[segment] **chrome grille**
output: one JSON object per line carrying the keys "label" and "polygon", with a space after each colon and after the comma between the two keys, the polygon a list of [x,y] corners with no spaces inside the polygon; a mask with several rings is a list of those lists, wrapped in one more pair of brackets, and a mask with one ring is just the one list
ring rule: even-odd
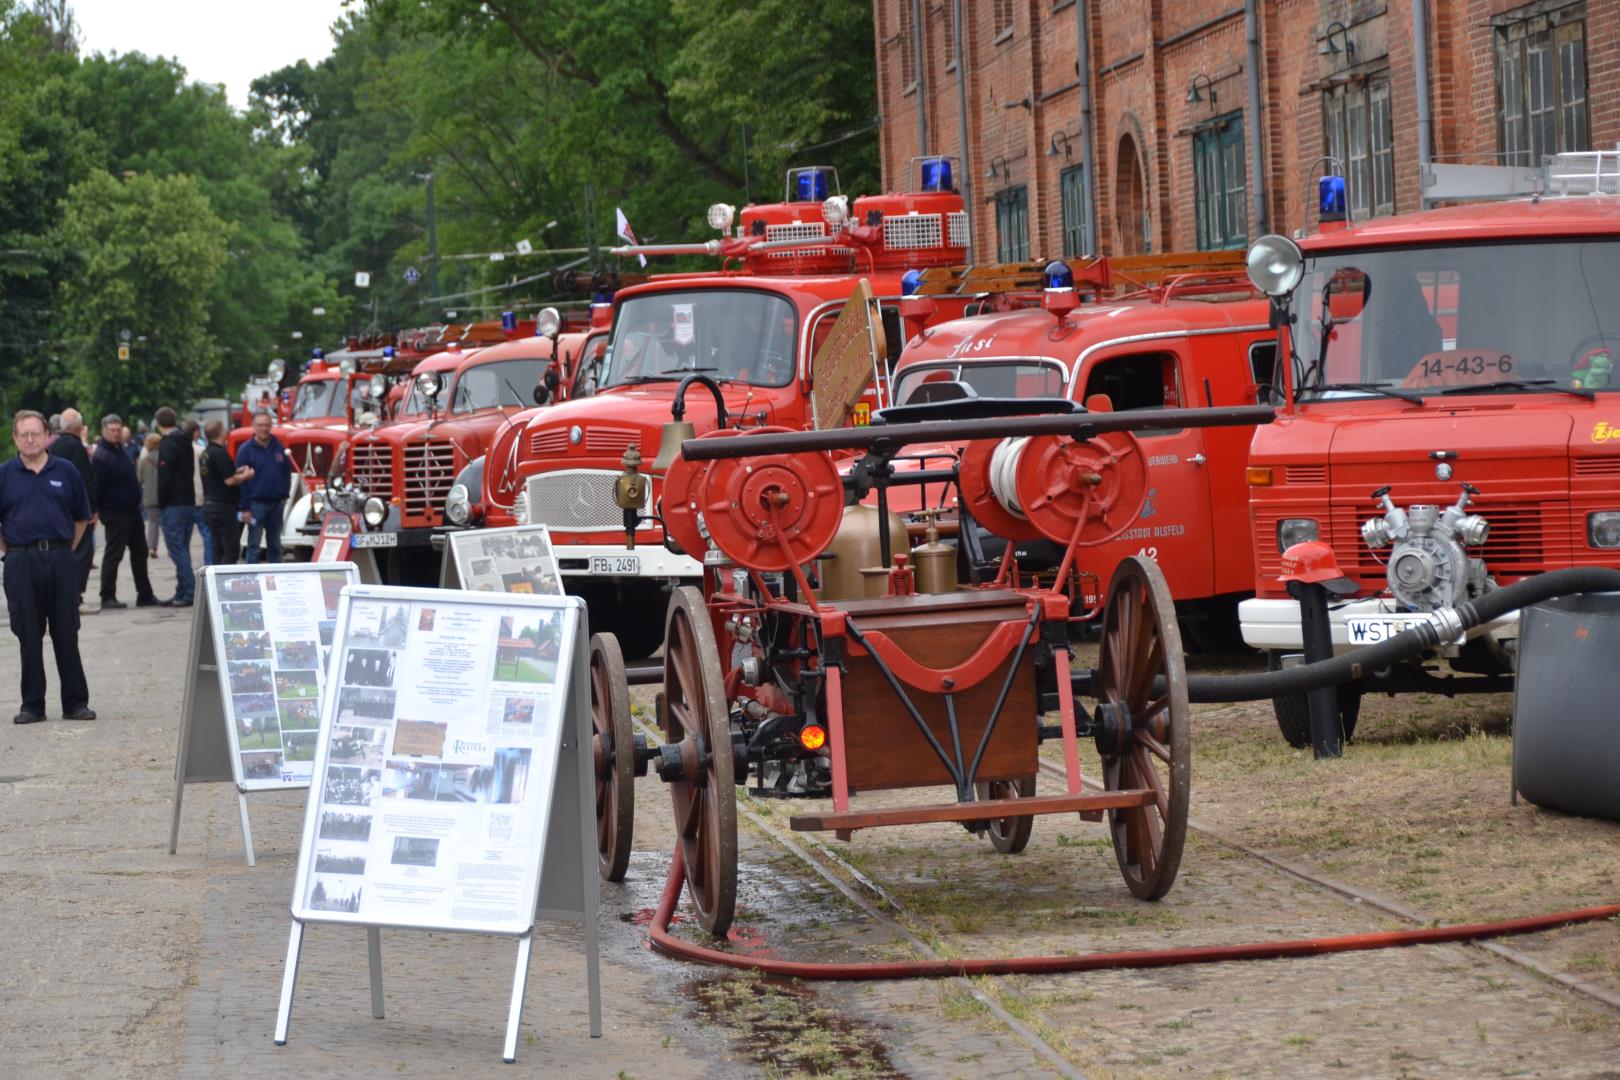
{"label": "chrome grille", "polygon": [[527,523],[545,525],[562,532],[623,531],[623,515],[614,498],[614,486],[619,473],[611,470],[580,469],[549,472],[529,477],[525,488]]}
{"label": "chrome grille", "polygon": [[882,221],[885,249],[890,250],[934,249],[942,246],[942,222],[940,214],[908,214],[900,216],[886,217]]}
{"label": "chrome grille", "polygon": [[963,211],[956,211],[948,214],[949,247],[967,247],[969,242],[968,215]]}
{"label": "chrome grille", "polygon": [[554,428],[535,431],[530,436],[529,447],[531,456],[545,456],[565,453],[568,443],[567,430],[560,428]]}
{"label": "chrome grille", "polygon": [[628,445],[633,443],[639,445],[642,440],[641,432],[634,428],[604,427],[590,427],[585,430],[583,442],[587,452],[598,454],[622,455]]}
{"label": "chrome grille", "polygon": [[354,483],[363,488],[368,495],[376,495],[386,500],[392,493],[393,462],[392,447],[387,443],[376,441],[364,441],[353,444],[351,454],[352,461],[351,472]]}
{"label": "chrome grille", "polygon": [[442,521],[444,501],[454,481],[455,471],[454,450],[449,440],[435,438],[407,444],[404,449],[404,485],[402,513],[406,525],[418,528],[424,518],[427,524],[436,525]]}

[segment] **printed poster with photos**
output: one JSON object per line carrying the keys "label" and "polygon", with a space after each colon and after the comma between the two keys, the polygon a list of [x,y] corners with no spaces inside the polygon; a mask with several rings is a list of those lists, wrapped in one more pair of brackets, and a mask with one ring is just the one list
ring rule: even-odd
{"label": "printed poster with photos", "polygon": [[293,906],[295,918],[418,928],[453,928],[499,933],[525,933],[533,923],[542,856],[565,713],[578,603],[568,598],[480,597],[449,591],[358,586],[346,594],[323,712],[324,724],[306,821]]}
{"label": "printed poster with photos", "polygon": [[208,567],[210,611],[235,780],[242,791],[307,786],[313,773],[326,666],[342,589],[359,580],[353,564],[318,566],[270,566]]}
{"label": "printed poster with photos", "polygon": [[562,581],[546,525],[534,525],[499,529],[482,529],[450,534],[451,551],[463,590],[522,595],[564,595]]}

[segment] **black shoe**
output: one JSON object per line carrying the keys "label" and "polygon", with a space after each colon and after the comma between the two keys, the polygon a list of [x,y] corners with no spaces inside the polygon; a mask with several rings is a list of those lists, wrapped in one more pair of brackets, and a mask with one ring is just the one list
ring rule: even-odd
{"label": "black shoe", "polygon": [[97,719],[97,715],[95,711],[87,706],[81,706],[74,710],[64,713],[63,719],[77,721],[91,721]]}
{"label": "black shoe", "polygon": [[192,599],[186,599],[174,598],[170,600],[163,602],[164,606],[175,608],[191,607],[194,604]]}
{"label": "black shoe", "polygon": [[14,717],[14,724],[28,724],[40,722],[46,719],[44,715],[32,713],[26,710],[20,710]]}
{"label": "black shoe", "polygon": [[135,607],[165,606],[165,602],[159,599],[155,596],[138,597]]}
{"label": "black shoe", "polygon": [[115,610],[128,608],[129,604],[115,599],[104,599],[101,603],[101,610]]}

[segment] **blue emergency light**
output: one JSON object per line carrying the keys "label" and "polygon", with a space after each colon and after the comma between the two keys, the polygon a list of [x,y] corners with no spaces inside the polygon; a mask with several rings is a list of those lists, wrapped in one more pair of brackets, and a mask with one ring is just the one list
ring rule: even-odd
{"label": "blue emergency light", "polygon": [[901,281],[901,290],[902,296],[910,296],[917,292],[922,282],[922,272],[917,269],[909,269],[903,275]]}
{"label": "blue emergency light", "polygon": [[319,360],[324,359],[324,350],[320,347],[317,346],[312,349],[312,359]]}
{"label": "blue emergency light", "polygon": [[503,331],[512,332],[516,330],[517,320],[515,312],[508,310],[501,313],[501,322]]}
{"label": "blue emergency light", "polygon": [[1046,265],[1043,270],[1046,289],[1074,289],[1074,275],[1068,264],[1060,260],[1054,260]]}
{"label": "blue emergency light", "polygon": [[949,192],[955,190],[951,164],[949,159],[940,157],[922,159],[920,167],[921,173],[921,190],[925,192]]}
{"label": "blue emergency light", "polygon": [[811,168],[798,171],[795,176],[795,201],[804,202],[822,202],[828,197],[829,189],[828,170],[819,168]]}
{"label": "blue emergency light", "polygon": [[383,356],[385,360],[391,360],[395,357],[396,353],[394,346],[389,345],[382,348]]}
{"label": "blue emergency light", "polygon": [[1345,221],[1347,217],[1347,205],[1346,182],[1342,176],[1328,175],[1319,178],[1318,184],[1319,206],[1319,222],[1338,222]]}

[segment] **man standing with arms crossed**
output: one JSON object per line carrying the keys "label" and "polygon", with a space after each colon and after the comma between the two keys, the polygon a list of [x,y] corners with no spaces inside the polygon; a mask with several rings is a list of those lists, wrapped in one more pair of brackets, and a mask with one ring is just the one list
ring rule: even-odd
{"label": "man standing with arms crossed", "polygon": [[[272,433],[273,419],[267,411],[255,413],[252,424],[255,435],[238,450],[236,464],[238,470],[247,469],[249,479],[241,485],[240,509],[249,513],[249,531],[245,562],[250,564],[266,561],[266,548],[270,564],[278,564],[282,557],[281,538],[284,510],[291,483],[291,466],[286,450]],[[261,548],[261,532],[266,534]]]}
{"label": "man standing with arms crossed", "polygon": [[13,437],[19,456],[0,465],[0,552],[4,559],[3,580],[12,632],[20,642],[22,705],[13,722],[23,724],[45,720],[46,680],[43,657],[43,640],[48,628],[56,660],[64,719],[93,721],[97,716],[89,706],[89,692],[77,645],[79,565],[73,551],[91,524],[91,510],[83,479],[69,462],[48,454],[46,420],[40,413],[24,409],[13,417]]}

